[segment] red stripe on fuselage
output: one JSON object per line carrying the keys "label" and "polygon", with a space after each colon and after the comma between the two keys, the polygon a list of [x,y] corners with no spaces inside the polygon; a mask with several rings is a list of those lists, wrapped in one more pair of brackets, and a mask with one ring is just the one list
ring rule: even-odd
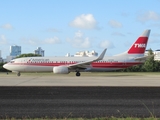
{"label": "red stripe on fuselage", "polygon": [[102,63],[92,63],[92,67],[97,68],[126,68],[132,66],[142,64],[139,62],[106,62]]}
{"label": "red stripe on fuselage", "polygon": [[[132,66],[141,64],[141,62],[105,62],[97,63],[99,62],[95,62],[90,65],[94,68],[126,68]],[[75,63],[10,63],[10,65],[17,65],[22,66],[20,65],[24,66],[22,65],[33,66],[51,66],[49,67],[54,66],[52,67],[57,66],[61,66],[65,65],[68,66],[66,65],[77,64]]]}

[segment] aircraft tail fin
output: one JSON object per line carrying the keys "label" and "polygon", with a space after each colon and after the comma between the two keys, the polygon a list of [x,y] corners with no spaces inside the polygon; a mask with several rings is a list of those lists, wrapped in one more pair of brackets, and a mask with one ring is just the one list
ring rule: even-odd
{"label": "aircraft tail fin", "polygon": [[146,30],[142,33],[143,34],[139,36],[139,37],[131,47],[128,51],[128,54],[144,54],[145,51],[147,46],[148,40],[150,34],[150,30]]}

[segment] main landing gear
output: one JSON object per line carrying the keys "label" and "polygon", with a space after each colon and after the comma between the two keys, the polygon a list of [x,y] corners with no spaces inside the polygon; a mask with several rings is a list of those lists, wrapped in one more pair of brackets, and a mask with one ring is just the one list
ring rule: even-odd
{"label": "main landing gear", "polygon": [[20,76],[22,74],[19,72],[18,71],[17,76]]}
{"label": "main landing gear", "polygon": [[79,71],[77,71],[76,74],[77,78],[78,77],[81,75]]}

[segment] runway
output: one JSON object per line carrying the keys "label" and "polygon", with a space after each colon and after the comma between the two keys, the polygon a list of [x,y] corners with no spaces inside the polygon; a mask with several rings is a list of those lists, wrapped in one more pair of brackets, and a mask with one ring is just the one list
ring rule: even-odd
{"label": "runway", "polygon": [[126,73],[114,72],[112,73],[81,73],[83,74],[79,77],[76,77],[74,73],[63,75],[60,74],[56,75],[52,73],[21,73],[23,74],[19,77],[14,73],[9,73],[7,76],[6,73],[0,73],[0,86],[136,86],[134,87],[141,86],[147,87],[150,86],[159,87],[160,85],[160,73]]}
{"label": "runway", "polygon": [[111,116],[118,117],[154,117],[152,116],[160,117],[160,87],[0,87],[0,118],[29,118],[42,118],[46,117],[53,118],[77,118],[81,117],[85,118],[106,117],[113,117]]}
{"label": "runway", "polygon": [[25,74],[19,77],[14,74],[0,74],[0,119],[9,118],[42,118],[46,117],[53,118],[74,118],[81,117],[85,118],[106,117],[154,117],[152,116],[160,117],[160,86],[159,74],[132,74],[134,73],[124,74],[114,73],[106,75],[102,74],[98,75],[93,74],[89,75],[85,75],[80,77],[76,77],[72,75],[49,75]]}

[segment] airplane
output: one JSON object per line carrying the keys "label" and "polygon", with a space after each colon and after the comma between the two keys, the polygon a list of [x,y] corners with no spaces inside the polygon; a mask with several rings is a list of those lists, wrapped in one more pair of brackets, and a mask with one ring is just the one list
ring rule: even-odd
{"label": "airplane", "polygon": [[144,56],[144,52],[145,52],[147,46],[148,40],[150,34],[150,30],[145,30],[138,38],[133,44],[126,52],[116,55],[110,57],[106,56],[105,55],[107,49],[104,49],[102,53],[97,57],[49,57],[27,57],[14,59],[7,63],[3,65],[4,68],[9,70],[13,72],[17,72],[17,76],[19,76],[22,74],[19,72],[52,72],[56,74],[67,74],[71,72],[76,72],[76,76],[80,76],[82,74],[79,72],[84,72],[101,71],[105,72],[109,71],[118,70],[126,68],[144,63],[147,58],[148,60],[148,56]]}

